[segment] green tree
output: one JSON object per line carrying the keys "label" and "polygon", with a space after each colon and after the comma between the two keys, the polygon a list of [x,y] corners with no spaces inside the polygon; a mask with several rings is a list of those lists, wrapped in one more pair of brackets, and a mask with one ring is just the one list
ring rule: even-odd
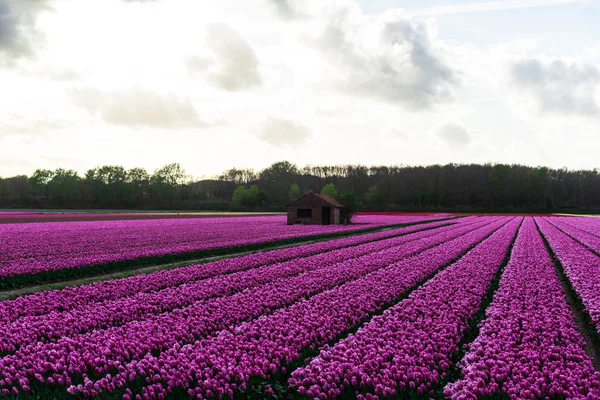
{"label": "green tree", "polygon": [[248,195],[246,205],[250,207],[254,207],[261,206],[266,202],[266,193],[262,190],[256,185],[251,185],[247,192]]}
{"label": "green tree", "polygon": [[244,206],[247,204],[249,197],[248,190],[243,186],[239,186],[234,190],[232,200],[233,205],[238,206]]}
{"label": "green tree", "polygon": [[14,191],[10,183],[7,179],[4,179],[0,178],[0,199],[7,201],[12,201],[14,195]]}
{"label": "green tree", "polygon": [[257,185],[252,185],[248,188],[247,192],[247,196],[245,204],[244,204],[246,207],[253,208],[257,206],[259,194],[260,191]]}
{"label": "green tree", "polygon": [[179,163],[172,163],[166,165],[159,169],[155,170],[150,180],[151,187],[153,192],[158,198],[158,200],[168,200],[172,202],[178,198],[180,194],[181,188],[189,178]]}
{"label": "green tree", "polygon": [[291,202],[297,200],[300,196],[300,190],[298,185],[296,184],[292,184],[290,187],[288,194],[288,200]]}
{"label": "green tree", "polygon": [[14,193],[14,197],[21,202],[25,201],[30,191],[29,186],[29,178],[25,175],[19,175],[7,178],[6,179],[10,184]]}
{"label": "green tree", "polygon": [[296,183],[299,173],[297,166],[287,161],[281,161],[273,164],[269,167],[260,172],[258,184],[265,190],[268,195],[270,200],[279,206],[283,206],[288,201],[288,193],[290,185]]}
{"label": "green tree", "polygon": [[501,207],[505,205],[505,200],[509,179],[509,175],[511,171],[511,166],[503,164],[495,164],[492,168],[489,174],[489,182],[491,183],[493,206],[497,207],[499,206]]}
{"label": "green tree", "polygon": [[374,207],[379,207],[383,205],[383,196],[379,191],[377,186],[373,184],[368,190],[364,197],[363,203],[367,206]]}
{"label": "green tree", "polygon": [[54,176],[54,172],[50,170],[44,169],[37,169],[32,175],[29,179],[29,185],[31,194],[38,196],[42,196],[49,197],[49,189],[48,185]]}
{"label": "green tree", "polygon": [[233,205],[237,207],[244,207],[253,208],[261,206],[266,202],[267,198],[266,193],[262,190],[256,185],[251,185],[249,189],[247,189],[243,186],[239,186],[234,190],[232,200]]}
{"label": "green tree", "polygon": [[185,171],[179,163],[172,163],[164,166],[154,171],[152,177],[155,181],[163,183],[171,187],[177,187],[182,185],[186,183],[188,177]]}
{"label": "green tree", "polygon": [[132,191],[132,187],[128,178],[128,173],[122,166],[112,165],[107,165],[91,169],[86,172],[84,180],[86,188],[91,194],[94,200],[103,206],[124,206],[130,203],[130,199]]}
{"label": "green tree", "polygon": [[76,171],[59,168],[55,170],[52,178],[49,183],[49,188],[50,194],[59,204],[64,205],[68,204],[74,200],[75,200],[78,193],[78,186],[81,179],[78,175]]}
{"label": "green tree", "polygon": [[130,188],[127,182],[127,171],[121,166],[110,165],[101,167],[98,171],[100,179],[104,185],[105,197],[104,201],[111,205],[116,206],[122,205],[124,201],[128,196],[128,192]]}
{"label": "green tree", "polygon": [[336,188],[334,187],[336,186],[331,183],[329,183],[324,186],[321,191],[321,194],[330,196],[331,197],[335,199],[337,199],[338,194]]}
{"label": "green tree", "polygon": [[360,202],[354,193],[349,192],[339,194],[336,200],[344,206],[340,214],[340,223],[346,225],[352,223],[353,218],[355,214],[358,210],[360,206]]}
{"label": "green tree", "polygon": [[241,169],[233,168],[226,171],[219,176],[219,180],[232,182],[238,185],[245,185],[251,182],[256,180],[257,176],[253,169]]}
{"label": "green tree", "polygon": [[137,201],[139,202],[143,201],[145,197],[149,187],[150,181],[150,177],[147,171],[143,168],[133,168],[128,171],[127,176],[128,181],[135,196]]}
{"label": "green tree", "polygon": [[527,176],[528,186],[528,194],[527,203],[530,208],[537,208],[546,206],[547,201],[545,197],[545,188],[547,180],[548,173],[548,169],[545,167],[538,167],[530,170]]}

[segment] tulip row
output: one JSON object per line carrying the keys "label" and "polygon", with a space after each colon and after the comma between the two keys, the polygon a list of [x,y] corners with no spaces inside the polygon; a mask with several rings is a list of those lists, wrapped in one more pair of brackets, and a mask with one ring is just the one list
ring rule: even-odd
{"label": "tulip row", "polygon": [[596,236],[600,237],[600,219],[596,218],[580,217],[575,218],[573,217],[554,217],[553,220],[563,222],[571,225],[576,227],[581,230]]}
{"label": "tulip row", "polygon": [[358,399],[364,399],[367,394],[388,397],[411,392],[418,395],[433,395],[447,377],[447,373],[459,348],[460,341],[469,326],[469,322],[481,307],[482,302],[501,266],[523,218],[516,218],[473,249],[458,261],[437,275],[426,284],[411,294],[408,298],[389,309],[381,316],[374,318],[355,334],[337,343],[331,348],[325,347],[310,364],[293,372],[288,384],[302,394],[312,398],[331,399],[355,392]]}
{"label": "tulip row", "polygon": [[133,396],[132,389],[143,385],[138,391],[143,398],[162,398],[171,393],[186,393],[192,397],[233,396],[234,392],[250,390],[251,380],[271,378],[277,374],[283,373],[308,352],[313,351],[359,325],[375,313],[382,311],[411,289],[435,274],[438,270],[459,258],[471,248],[499,229],[511,219],[491,217],[490,224],[412,257],[371,273],[362,278],[296,303],[274,313],[223,331],[216,335],[185,346],[176,345],[158,355],[148,354],[142,359],[127,363],[115,363],[116,375],[109,375],[93,380],[86,376],[81,384],[70,386],[68,393],[96,396],[117,390],[125,390],[124,400]]}
{"label": "tulip row", "polygon": [[[297,275],[315,269],[321,269],[351,259],[362,260],[361,256],[366,256],[367,262],[371,256],[386,257],[405,257],[437,244],[454,236],[474,229],[469,223],[450,226],[382,240],[314,255],[309,257],[290,260],[244,271],[166,288],[158,291],[120,298],[100,303],[93,303],[65,312],[54,312],[45,315],[23,317],[0,326],[0,353],[14,352],[19,347],[29,343],[54,341],[63,337],[94,330],[120,326],[132,321],[141,321],[150,316],[189,306],[199,301],[204,301],[212,298],[226,296],[254,287],[267,284],[276,280]],[[409,243],[402,251],[398,251],[398,246]],[[476,226],[487,223],[481,220]]]}
{"label": "tulip row", "polygon": [[31,378],[36,382],[50,382],[54,385],[69,385],[80,376],[85,377],[88,372],[101,376],[110,371],[118,371],[118,366],[152,353],[162,351],[177,345],[191,343],[212,333],[253,318],[268,314],[279,308],[289,305],[305,297],[310,296],[378,270],[426,248],[434,246],[461,235],[472,236],[474,231],[489,231],[494,220],[484,221],[484,226],[479,225],[452,229],[429,238],[425,238],[388,250],[378,252],[292,277],[279,279],[267,285],[258,286],[232,296],[197,303],[187,308],[159,315],[140,322],[129,323],[122,327],[92,332],[88,334],[62,338],[55,343],[39,344],[22,347],[12,356],[6,356],[0,360],[0,385],[5,390],[19,390],[14,384],[18,382],[22,390],[28,390]]}
{"label": "tulip row", "polygon": [[[87,306],[99,302],[111,301],[143,293],[148,293],[196,281],[248,270],[271,264],[279,263],[294,259],[301,259],[319,254],[395,237],[433,229],[442,226],[458,223],[463,224],[473,223],[477,219],[469,217],[453,221],[434,222],[378,232],[325,241],[294,247],[256,253],[240,257],[230,258],[199,265],[195,265],[134,276],[122,279],[98,282],[89,285],[70,287],[60,290],[39,292],[32,295],[18,298],[12,301],[0,302],[0,322],[5,323],[24,316],[43,315],[58,311],[63,312]],[[435,234],[432,230],[429,234]]]}
{"label": "tulip row", "polygon": [[10,212],[0,211],[0,224],[7,223],[24,223],[47,222],[87,221],[94,220],[110,220],[133,219],[145,219],[168,218],[176,217],[177,218],[183,218],[204,217],[204,214],[195,214],[191,215],[187,214],[177,215],[179,214],[161,213],[100,213],[96,214],[88,213],[54,213],[32,212]]}
{"label": "tulip row", "polygon": [[[12,212],[0,211],[0,224],[9,223],[27,223],[50,222],[71,222],[98,221],[131,220],[164,219],[182,219],[205,218],[239,218],[245,214],[237,214],[225,215],[221,213],[174,213],[170,212],[144,213],[100,213],[96,214],[90,213],[55,213],[33,212]],[[359,219],[366,215],[379,216],[407,216],[407,214],[398,212],[375,212],[371,213],[367,212],[362,212],[356,215]],[[451,215],[443,213],[423,213],[424,216],[435,216],[437,219],[442,218],[450,218]],[[251,213],[247,213],[248,217],[252,214],[259,216],[262,214]],[[414,216],[417,214],[411,213],[408,216]],[[269,215],[267,213],[262,215]]]}
{"label": "tulip row", "polygon": [[600,373],[595,372],[591,360],[584,351],[584,340],[578,331],[551,259],[532,219],[527,217],[514,246],[512,255],[501,279],[498,289],[482,323],[480,333],[461,362],[462,379],[445,387],[444,394],[453,399],[473,399],[492,396],[503,396],[516,399],[565,398],[600,399]]}
{"label": "tulip row", "polygon": [[539,227],[556,257],[561,264],[567,277],[576,293],[581,300],[585,308],[598,332],[600,332],[600,258],[587,248],[558,229],[543,218],[536,218]]}
{"label": "tulip row", "polygon": [[600,237],[587,232],[582,230],[559,219],[551,218],[545,218],[544,220],[548,222],[569,236],[587,247],[598,254],[600,254]]}
{"label": "tulip row", "polygon": [[185,257],[222,253],[227,251],[256,248],[269,243],[289,242],[301,238],[327,236],[365,230],[387,225],[407,224],[441,219],[435,216],[366,216],[358,217],[361,223],[348,226],[337,225],[321,226],[286,226],[284,217],[269,217],[220,218],[120,221],[13,224],[0,225],[0,243],[3,249],[0,259],[0,286],[14,285],[33,280],[48,279],[52,276],[71,276],[84,274],[93,267],[97,270],[107,270],[125,267],[129,265],[175,259]]}
{"label": "tulip row", "polygon": [[[197,218],[228,217],[220,213],[213,214],[209,213],[180,213],[164,212],[148,213],[144,212],[134,213],[58,213],[33,212],[0,212],[0,224],[9,223],[28,223],[51,222],[66,222],[89,221],[120,220],[135,220],[158,219],[172,219]],[[239,217],[239,214],[232,214],[232,217]]]}

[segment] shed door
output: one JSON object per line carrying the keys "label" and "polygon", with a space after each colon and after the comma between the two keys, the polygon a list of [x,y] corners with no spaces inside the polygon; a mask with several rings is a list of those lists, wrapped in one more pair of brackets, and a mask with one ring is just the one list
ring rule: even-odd
{"label": "shed door", "polygon": [[331,218],[331,211],[330,207],[323,207],[322,210],[322,225],[328,225],[332,222],[330,220]]}

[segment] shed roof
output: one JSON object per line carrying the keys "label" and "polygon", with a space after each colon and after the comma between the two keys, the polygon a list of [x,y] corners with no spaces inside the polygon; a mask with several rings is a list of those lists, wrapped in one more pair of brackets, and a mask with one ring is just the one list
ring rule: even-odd
{"label": "shed roof", "polygon": [[315,194],[315,195],[328,203],[334,206],[339,208],[343,208],[343,205],[341,204],[336,200],[330,196],[322,194]]}
{"label": "shed roof", "polygon": [[308,196],[312,196],[316,197],[332,206],[333,206],[337,208],[343,208],[343,205],[330,196],[322,194],[317,194],[310,192],[292,202],[287,205],[288,206],[292,205],[298,202]]}

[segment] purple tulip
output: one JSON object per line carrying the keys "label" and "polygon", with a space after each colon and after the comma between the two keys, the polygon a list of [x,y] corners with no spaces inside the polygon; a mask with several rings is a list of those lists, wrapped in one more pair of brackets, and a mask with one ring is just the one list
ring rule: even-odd
{"label": "purple tulip", "polygon": [[[243,391],[252,378],[267,379],[300,358],[302,352],[316,349],[366,320],[374,313],[383,309],[397,298],[500,228],[511,218],[486,218],[484,224],[458,235],[449,233],[443,243],[407,259],[392,263],[387,262],[361,278],[351,280],[340,286],[298,301],[269,315],[225,329],[218,334],[183,346],[175,345],[157,355],[146,354],[143,358],[125,363],[117,362],[112,365],[119,371],[101,387],[103,393],[112,392],[110,384],[114,387],[125,386],[132,378],[139,381],[138,376],[159,376],[157,380],[146,380],[145,389],[163,393],[174,384],[177,389],[185,391],[192,389],[199,395],[206,396],[222,391],[224,396],[233,396],[234,386]],[[350,268],[348,272],[367,265],[380,263],[380,256],[373,254],[371,262],[363,261]]]}
{"label": "purple tulip", "polygon": [[[0,352],[14,352],[24,344],[38,341],[51,342],[63,337],[94,330],[120,326],[132,321],[138,321],[165,312],[190,306],[199,301],[228,295],[317,268],[322,268],[347,260],[398,246],[422,238],[430,237],[459,227],[449,226],[436,231],[428,230],[382,240],[376,240],[383,237],[414,232],[414,228],[403,228],[386,232],[385,236],[378,233],[361,236],[359,244],[357,238],[340,239],[335,241],[340,249],[329,251],[321,243],[305,246],[319,253],[302,258],[294,248],[278,250],[265,255],[261,262],[271,260],[271,264],[238,272],[206,279],[192,280],[197,272],[200,277],[205,276],[196,270],[218,272],[235,270],[236,265],[253,265],[259,260],[253,256],[225,260],[193,267],[186,267],[188,274],[182,274],[181,270],[166,271],[145,276],[143,280],[156,289],[155,282],[166,283],[171,282],[172,286],[156,291],[138,293],[134,296],[127,296],[132,287],[139,286],[138,279],[131,278],[110,283],[78,288],[80,292],[86,289],[95,294],[106,286],[111,286],[113,296],[120,292],[122,297],[100,303],[89,301],[76,308],[66,312],[53,311],[47,314],[22,317],[0,326]],[[42,307],[46,310],[56,306],[64,310],[72,297],[73,290],[67,289],[63,296],[51,297],[34,295],[29,303],[36,309]],[[3,306],[24,306],[24,300],[12,303],[6,302]],[[279,258],[289,260],[291,252],[296,258],[280,263],[274,262]],[[184,285],[176,285],[182,277],[187,278]],[[465,230],[469,223],[465,221],[460,224]],[[430,228],[438,225],[432,224]]]}
{"label": "purple tulip", "polygon": [[[143,295],[123,298],[118,307],[108,307],[112,302],[97,303],[85,313],[51,313],[46,315],[20,318],[15,321],[13,339],[17,340],[19,328],[24,336],[43,333],[44,342],[22,347],[13,355],[0,359],[0,363],[9,369],[30,361],[36,362],[36,367],[26,373],[47,377],[65,386],[71,385],[71,379],[80,376],[85,377],[87,370],[97,375],[109,370],[118,371],[117,364],[141,358],[151,351],[161,351],[180,344],[191,343],[196,339],[250,318],[255,318],[292,303],[305,296],[317,293],[383,267],[398,260],[440,244],[449,239],[487,225],[493,221],[472,218],[462,220],[457,224],[435,229],[415,232],[415,227],[363,236],[362,245],[357,244],[358,238],[343,239],[348,246],[337,245],[340,249],[322,253],[226,275],[153,293],[164,303],[199,295],[216,296],[213,300],[196,302],[187,307],[143,319],[140,314],[149,299]],[[119,328],[103,326],[88,334],[58,333],[59,328],[67,329],[92,323],[112,314],[128,317],[133,314],[140,318]],[[122,308],[133,307],[137,304],[140,308],[135,312],[121,313]],[[160,280],[168,273],[176,274],[178,269],[156,274]],[[125,287],[130,287],[129,278],[118,281]],[[12,374],[8,372],[3,375],[6,383],[12,379]],[[229,290],[235,290],[249,289],[232,296]],[[414,232],[399,238],[393,235]],[[107,381],[101,380],[96,384],[105,385]],[[177,296],[178,290],[182,291],[183,296]],[[277,252],[285,252],[292,249],[282,249]],[[58,297],[46,296],[54,301]],[[272,253],[269,259],[277,259]],[[370,261],[376,256],[377,262]],[[325,245],[316,244],[305,247]]]}
{"label": "purple tulip", "polygon": [[[578,332],[552,261],[532,218],[527,218],[520,232],[492,303],[487,310],[479,335],[460,364],[461,369],[461,379],[448,385],[444,391],[445,395],[454,399],[467,399],[474,395],[503,395],[521,399],[532,399],[550,397],[600,399],[600,373],[595,372],[591,360],[584,351],[584,340]],[[543,219],[536,219],[545,234],[552,231],[550,224]]]}
{"label": "purple tulip", "polygon": [[516,218],[473,249],[457,262],[438,274],[430,281],[414,292],[405,300],[387,310],[380,317],[375,317],[353,335],[322,351],[310,364],[293,372],[289,384],[301,393],[311,390],[313,395],[334,398],[349,387],[355,390],[357,397],[368,398],[374,395],[388,397],[405,390],[421,396],[442,384],[442,373],[449,369],[468,324],[480,307],[481,303],[505,257],[523,218]]}
{"label": "purple tulip", "polygon": [[0,279],[34,273],[58,271],[147,258],[154,258],[234,247],[239,247],[288,239],[358,231],[380,226],[427,221],[450,217],[444,214],[425,216],[392,216],[360,215],[356,217],[357,224],[345,226],[341,225],[317,226],[311,225],[290,227],[285,224],[285,216],[219,218],[133,220],[77,222],[28,223],[0,224],[0,236],[2,240],[2,252],[0,256]]}
{"label": "purple tulip", "polygon": [[[202,265],[194,265],[173,270],[168,270],[146,275],[140,275],[124,279],[106,281],[78,287],[70,287],[59,291],[41,292],[34,295],[19,298],[13,301],[0,302],[0,322],[6,322],[13,321],[22,316],[47,314],[53,311],[66,311],[96,302],[101,302],[147,292],[151,292],[199,280],[258,267],[297,258],[301,258],[333,250],[354,246],[360,244],[424,230],[454,222],[437,222],[340,239],[331,240],[308,245],[297,246],[281,250],[262,252],[232,259],[226,259]],[[474,220],[471,218],[462,218],[461,223]]]}
{"label": "purple tulip", "polygon": [[[595,327],[600,333],[600,256],[600,236],[596,236],[590,232],[594,232],[592,223],[581,223],[588,231],[584,231],[571,227],[562,218],[554,219],[536,218],[539,227],[562,266],[573,288],[581,300]],[[596,230],[600,235],[600,224],[595,222]],[[578,222],[584,218],[577,218]],[[563,229],[563,233],[557,228]]]}
{"label": "purple tulip", "polygon": [[[289,374],[289,386],[305,397],[320,399],[341,398],[349,390],[360,399],[381,399],[398,396],[436,397],[457,368],[461,379],[446,386],[443,393],[458,400],[489,396],[531,399],[551,397],[600,399],[600,374],[594,371],[572,317],[550,257],[532,218],[492,217],[470,217],[320,242],[112,281],[36,294],[0,304],[0,396],[12,396],[102,398],[110,394],[129,399],[162,399],[185,394],[191,398],[232,398],[243,392],[262,390],[264,397],[276,394],[273,380]],[[594,253],[600,224],[579,218],[536,218],[540,228],[591,315],[598,315],[598,256]],[[454,365],[463,338],[483,302],[516,234],[511,256],[475,341],[465,349],[469,352],[458,365]],[[217,237],[226,231],[238,240],[247,234],[224,225],[209,227]],[[140,234],[140,249],[161,242]],[[360,326],[359,330],[341,341],[340,336]],[[255,233],[268,229],[268,217]],[[96,250],[83,246],[86,257]],[[396,304],[396,300],[413,290],[410,295]],[[211,235],[195,231],[198,238]]]}

